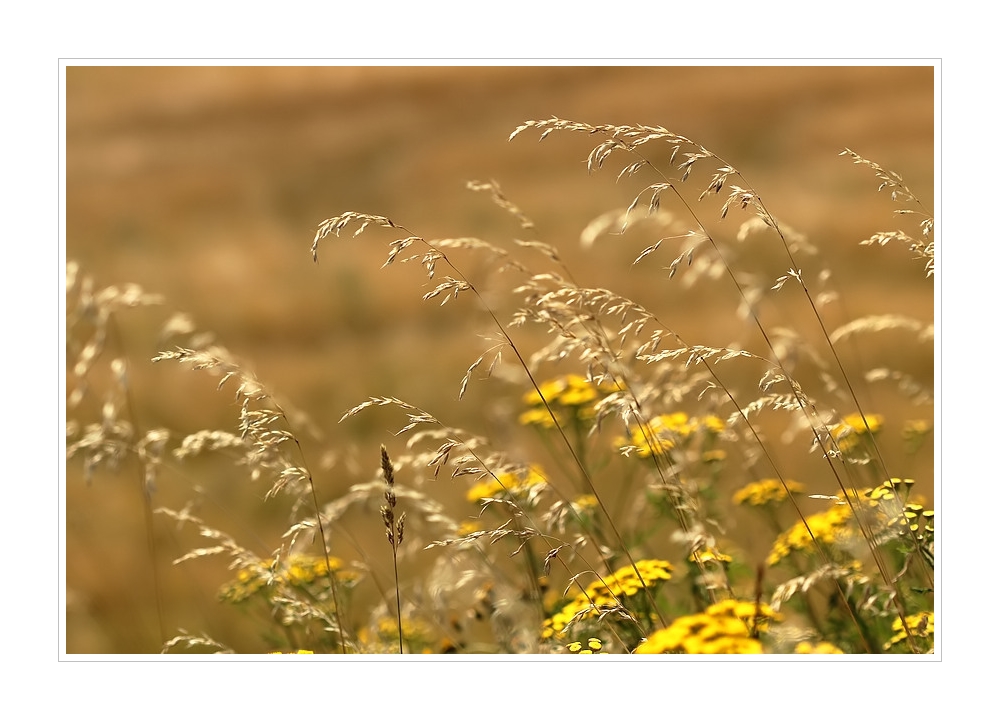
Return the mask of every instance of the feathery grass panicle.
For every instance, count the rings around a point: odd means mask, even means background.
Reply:
[[[82,271],[78,262],[69,260],[66,271],[67,314],[66,321],[67,400],[66,405],[66,459],[82,458],[84,482],[91,485],[98,470],[103,468],[114,475],[131,461],[141,500],[147,567],[151,574],[157,624],[161,642],[166,634],[158,557],[159,551],[153,523],[153,500],[170,432],[161,426],[145,429],[136,411],[129,356],[119,318],[126,313],[139,312],[141,308],[157,307],[164,302],[161,296],[147,293],[139,285],[109,286],[96,290],[93,278]],[[113,355],[105,368],[97,364],[107,353]]]
[[[308,497],[311,501],[326,563],[326,571],[333,611],[333,620],[342,652],[347,652],[347,633],[342,621],[337,582],[331,562],[329,545],[321,514],[321,507],[311,471],[304,462],[305,458],[300,441],[291,430],[291,423],[281,404],[250,371],[221,346],[214,346],[205,351],[181,348],[160,353],[151,360],[155,362],[170,360],[189,365],[195,370],[208,370],[220,377],[219,390],[231,380],[236,384],[236,397],[240,407],[238,428],[241,440],[246,443],[246,462],[250,470],[251,480],[255,481],[266,475],[271,479],[271,486],[264,497],[266,501],[285,491],[300,501]],[[326,611],[309,606],[309,610],[322,618],[326,618]],[[191,449],[182,447],[185,453]]]
[[[398,569],[398,550],[403,541],[404,532],[405,512],[397,517],[395,512],[397,500],[394,488],[394,477],[393,466],[384,443],[381,447],[381,468],[385,483],[385,503],[380,510],[388,541],[392,549],[393,561],[393,570],[396,594],[396,607],[399,653],[403,654],[403,635],[402,612],[400,604],[400,587]]]
[[[924,259],[926,276],[932,276],[935,269],[935,248],[932,234],[934,227],[934,217],[904,182],[902,177],[896,172],[889,170],[845,147],[839,155],[851,157],[854,163],[867,166],[873,170],[879,182],[878,191],[889,189],[892,202],[917,207],[896,209],[896,215],[915,215],[918,219],[918,223],[921,239],[914,238],[902,230],[880,232],[861,242],[862,245],[877,245],[884,246],[892,241],[905,244],[917,259]]]

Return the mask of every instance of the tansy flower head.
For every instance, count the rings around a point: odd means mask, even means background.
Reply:
[[[693,553],[689,557],[689,561],[694,562],[716,562],[720,564],[728,564],[733,562],[732,557],[719,551],[714,548],[702,548]]]
[[[655,416],[648,423],[633,427],[629,430],[628,439],[619,438],[617,442],[624,451],[635,452],[640,458],[647,458],[664,455],[675,447],[678,440],[690,434],[691,430],[686,413],[681,412],[668,415]]]
[[[902,434],[906,451],[911,454],[915,453],[923,444],[932,429],[928,421],[920,419],[921,420],[911,420],[904,423]]]
[[[593,582],[582,592],[555,614],[543,622],[542,639],[548,639],[560,636],[572,623],[600,616],[603,610],[613,608],[625,603],[627,599],[641,593],[644,585],[652,589],[671,578],[673,567],[668,561],[653,559],[635,561],[635,569],[629,564],[602,578]]]
[[[619,437],[616,442],[625,454],[634,453],[642,458],[666,455],[670,451],[679,446],[688,444],[698,432],[704,437],[702,443],[706,447],[726,428],[724,422],[716,416],[691,417],[685,412],[679,411],[669,414],[656,416],[645,423],[630,427],[627,438]],[[707,448],[703,453],[703,459],[707,462],[724,460],[726,452],[716,449]]]
[[[570,653],[577,654],[599,654],[603,646],[602,640],[591,636],[585,643],[579,641],[571,643],[565,647]]]
[[[783,501],[788,497],[788,493],[800,493],[805,491],[804,484],[786,478],[784,485],[780,479],[763,479],[746,485],[737,491],[733,496],[733,504],[745,504],[751,506],[763,506]]]
[[[902,620],[897,616],[891,627],[896,634],[883,646],[887,650],[896,644],[902,642],[908,638],[907,629],[914,638],[929,639],[933,642],[934,626],[934,612],[923,611],[906,617],[906,628],[903,627]]]
[[[828,642],[820,642],[815,644],[810,642],[803,641],[798,643],[794,651],[795,654],[813,654],[824,655],[845,654],[840,648]]]
[[[245,565],[237,571],[236,578],[222,587],[219,593],[219,598],[232,604],[243,601],[264,589],[269,597],[281,593],[286,586],[307,589],[318,579],[326,577],[328,569],[327,558],[296,553],[291,554],[275,563],[274,559],[263,560]],[[356,572],[342,571],[343,562],[335,557],[329,557],[329,570],[335,572],[338,579],[347,581],[356,577]]]
[[[845,417],[843,422],[832,427],[830,432],[840,450],[846,453],[857,450],[866,439],[877,434],[883,427],[883,416],[872,414],[865,416],[850,414]]]
[[[601,398],[619,389],[616,384],[604,382],[598,383],[580,375],[571,374],[542,382],[537,389],[524,394],[523,401],[530,407],[518,417],[521,425],[538,425],[545,428],[554,427],[553,414],[560,426],[571,420],[583,421],[594,418],[596,413],[594,406]]]
[[[505,499],[509,497],[514,497],[520,501],[525,502],[538,494],[547,484],[544,472],[535,466],[525,470],[503,472],[490,477],[470,488],[466,495],[467,500],[474,503],[484,499]]]
[[[852,519],[851,506],[837,504],[823,512],[806,517],[805,525],[801,520],[779,536],[773,545],[767,561],[769,565],[774,565],[790,554],[794,550],[811,552],[814,547],[813,539],[822,544],[833,544],[841,542],[848,536]]]
[[[753,636],[755,631],[763,631],[768,619],[780,620],[780,615],[766,605],[748,601],[726,600],[707,608],[704,613],[680,617],[669,626],[653,633],[634,650],[636,654],[678,653],[695,654],[759,654],[764,651],[760,640]]]

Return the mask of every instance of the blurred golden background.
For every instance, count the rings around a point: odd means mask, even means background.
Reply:
[[[429,282],[416,266],[380,268],[392,237],[375,229],[358,239],[328,237],[314,265],[309,249],[319,221],[348,210],[385,215],[425,238],[476,236],[510,247],[513,238],[533,238],[559,247],[581,284],[609,287],[664,313],[688,341],[721,346],[731,342],[734,306],[714,306],[711,293],[668,285],[663,267],[678,253],[674,248],[633,268],[631,262],[650,240],[638,236],[604,239],[583,251],[579,234],[594,217],[629,204],[644,184],[615,177],[626,160],[589,175],[584,160],[595,139],[554,133],[539,145],[535,132],[506,140],[521,121],[556,117],[593,123],[662,125],[709,148],[741,170],[777,218],[807,235],[838,275],[835,281],[857,311],[903,314],[933,320],[932,283],[904,248],[859,247],[858,241],[901,224],[871,171],[837,155],[845,146],[899,174],[926,205],[934,202],[934,114],[932,67],[546,67],[70,67],[66,73],[67,255],[100,285],[135,283],[166,298],[163,308],[121,314],[121,352],[129,358],[138,425],[185,432],[236,425],[232,391],[216,392],[213,378],[149,359],[160,350],[159,327],[172,310],[184,311],[250,365],[261,379],[310,415],[322,437],[304,439],[322,494],[332,498],[378,469],[378,443],[403,446],[389,435],[404,421],[388,410],[338,423],[343,412],[372,395],[395,395],[454,424],[481,431],[482,383],[473,383],[467,401],[457,401],[459,381],[470,363],[488,346],[481,313],[467,297],[443,307],[419,301]],[[99,474],[90,486],[70,460],[66,484],[67,651],[71,653],[159,652],[161,643],[142,506],[134,470]],[[159,518],[154,527],[166,635],[203,631],[241,651],[262,651],[254,624],[214,598],[226,576],[225,561],[168,565],[198,541]],[[153,504],[179,508],[192,499],[204,499],[203,517],[264,555],[276,546],[288,513],[228,468],[206,466],[161,481]],[[493,179],[536,224],[528,233],[465,182]],[[871,353],[932,382],[932,357],[913,360],[890,342]],[[707,220],[718,218],[716,200],[698,207]],[[382,536],[377,510],[370,524],[377,542]],[[490,286],[503,293],[504,277],[490,277]],[[930,472],[929,455],[916,470]],[[516,402],[520,389],[504,388]]]

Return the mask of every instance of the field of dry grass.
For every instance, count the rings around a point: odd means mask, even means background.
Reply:
[[[711,279],[687,288],[683,271],[668,282],[666,269],[681,245],[631,264],[655,238],[637,222],[625,235],[603,234],[587,247],[580,234],[598,215],[627,207],[648,181],[616,180],[619,165],[589,174],[585,162],[595,139],[582,134],[507,137],[526,119],[564,118],[595,124],[658,124],[710,148],[741,171],[781,223],[807,236],[834,274],[829,283],[841,295],[832,326],[868,313],[934,321],[933,283],[903,245],[859,246],[859,241],[901,224],[872,170],[838,154],[846,147],[901,175],[922,201],[934,200],[934,73],[931,67],[644,67],[72,68],[67,70],[67,256],[99,287],[134,283],[165,303],[118,314],[109,356],[128,359],[131,418],[139,429],[233,429],[238,410],[231,390],[215,391],[217,380],[150,359],[171,346],[160,330],[172,311],[182,311],[250,366],[259,379],[308,416],[298,435],[321,497],[331,502],[378,472],[381,443],[396,457],[406,456],[405,439],[391,436],[406,421],[397,411],[380,409],[339,421],[346,411],[371,396],[393,396],[425,409],[450,425],[507,440],[527,384],[505,368],[488,383],[474,378],[461,402],[458,385],[470,364],[489,346],[490,320],[468,294],[442,307],[419,299],[435,285],[409,264],[382,268],[391,233],[324,239],[315,265],[309,249],[319,222],[347,210],[384,215],[427,240],[475,235],[530,259],[514,240],[537,240],[559,247],[579,286],[610,288],[655,311],[682,338],[707,347],[738,343],[766,357],[766,349],[746,340],[732,287]],[[78,459],[69,460],[66,481],[67,653],[153,653],[180,630],[206,633],[240,652],[261,652],[271,645],[258,622],[217,599],[216,591],[231,574],[224,559],[169,564],[200,542],[164,516],[147,520],[134,466],[98,472],[88,484]],[[263,499],[269,485],[252,482],[225,461],[209,459],[160,473],[152,505],[190,510],[266,557],[289,525],[288,510]],[[933,383],[933,359],[890,331],[844,351],[850,379],[876,364]],[[515,311],[508,296],[513,283],[480,257],[457,251],[455,258],[504,320]],[[882,454],[918,482],[929,509],[933,504],[933,452],[927,447],[910,458],[899,435],[885,438]],[[378,508],[343,520],[346,531],[373,552],[379,577],[393,580]],[[892,422],[933,417],[933,406],[900,399],[883,385],[864,389],[862,402]],[[771,279],[789,268],[775,248],[740,246],[735,265],[747,279]],[[816,324],[804,306],[761,305],[763,326],[814,336]],[[822,479],[825,464],[800,445],[782,449],[781,468],[796,480]],[[465,182],[492,179],[535,224],[529,231]],[[446,479],[433,483],[433,497],[451,508],[464,505],[467,486]],[[509,454],[559,460],[542,444],[525,436]],[[714,200],[704,214],[720,238],[733,238],[740,221],[719,222]],[[511,333],[529,351],[546,341],[546,330],[524,327]],[[71,416],[99,419],[102,401],[97,395]],[[771,541],[746,543],[750,560],[766,557]],[[427,552],[414,552],[406,565],[416,571],[433,563]],[[782,424],[762,419],[762,431],[780,441]],[[670,151],[648,145],[655,161],[666,162]],[[571,371],[549,363],[539,378]],[[756,383],[757,369],[733,386]],[[95,369],[94,388],[110,377]]]

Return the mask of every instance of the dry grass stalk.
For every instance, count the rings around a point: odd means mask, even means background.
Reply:
[[[393,559],[393,571],[396,595],[396,611],[399,648],[399,653],[403,654],[403,637],[402,614],[400,603],[400,590],[398,568],[398,548],[402,544],[404,536],[404,525],[406,513],[401,513],[397,518],[395,512],[397,500],[394,488],[394,475],[392,463],[389,457],[386,447],[381,445],[381,467],[385,483],[384,499],[386,503],[380,509],[388,541],[392,549]]]

